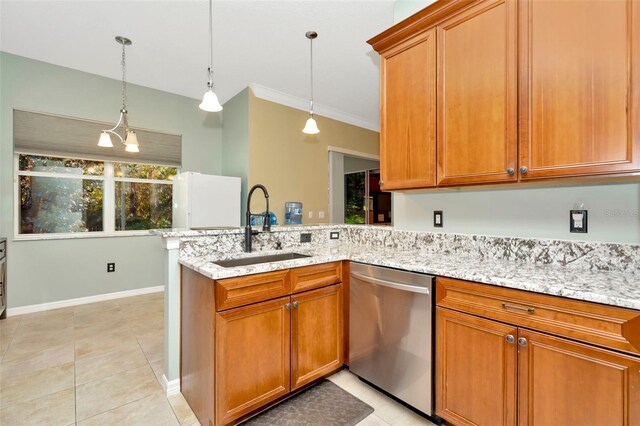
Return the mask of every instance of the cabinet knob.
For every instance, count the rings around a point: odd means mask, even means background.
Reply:
[[[293,308],[298,308],[299,302],[295,301],[293,303]]]
[[[522,337],[518,339],[518,344],[521,346],[526,346],[527,344],[527,339]]]
[[[291,303],[288,303],[284,305],[287,310],[290,310],[291,308]]]
[[[382,180],[379,181],[379,186],[383,186],[384,185],[384,181]]]
[[[515,171],[514,172],[514,168],[511,168],[511,167],[507,169],[507,172],[509,175],[513,175]]]
[[[513,344],[515,340],[513,335],[507,335],[505,338],[507,343],[512,344]]]
[[[521,166],[519,169],[520,173],[527,173],[528,169],[526,166]]]

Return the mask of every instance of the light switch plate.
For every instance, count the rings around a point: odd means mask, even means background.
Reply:
[[[436,227],[443,227],[443,211],[434,211],[434,222],[433,226]]]

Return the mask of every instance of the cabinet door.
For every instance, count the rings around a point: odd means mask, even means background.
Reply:
[[[604,1],[600,0],[560,1],[521,0],[519,25],[521,78],[520,99],[520,153],[521,179],[527,179],[623,172],[640,169],[640,132],[639,128],[640,82],[640,2],[633,0]]]
[[[526,330],[519,329],[519,336],[524,342],[519,341],[519,426],[547,425],[640,425],[640,359],[582,344]]]
[[[287,308],[290,301],[289,296],[221,312],[216,314],[215,382],[216,394],[216,411],[215,416],[217,425],[225,424],[259,407],[288,393],[290,389],[290,312]]]
[[[514,340],[517,333],[516,327],[437,307],[436,314],[436,414],[456,425],[516,425],[516,370],[517,348]]]
[[[381,187],[385,190],[418,188],[435,186],[435,137],[436,133],[435,120],[436,63],[435,46],[435,28],[414,37],[388,51],[381,54],[381,138],[380,145],[381,167]]]
[[[292,389],[296,389],[342,366],[343,362],[343,309],[342,284],[327,287],[302,293],[292,296],[292,326],[291,385]]]
[[[438,52],[438,100],[437,163],[438,185],[453,185],[517,180],[517,70],[516,0],[484,0],[459,13],[437,26]]]

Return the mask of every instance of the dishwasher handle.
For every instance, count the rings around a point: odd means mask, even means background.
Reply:
[[[425,294],[429,294],[429,288],[424,287],[398,283],[388,281],[359,274],[360,273],[351,272],[351,276],[363,281],[382,286],[411,292]]]

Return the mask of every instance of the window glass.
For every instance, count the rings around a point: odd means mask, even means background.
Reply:
[[[38,176],[20,176],[20,204],[19,208],[20,224],[19,234],[26,234],[88,232],[96,232],[103,231],[103,198],[104,188],[102,180],[94,180],[67,178],[58,178]]]
[[[53,173],[75,174],[80,175],[100,176],[104,174],[104,163],[99,161],[84,160],[76,159],[53,157],[29,155],[20,154],[19,157],[19,171],[27,171]]]
[[[177,173],[177,168],[173,167],[141,164],[121,163],[114,163],[114,173],[116,178],[131,178],[142,179],[165,180],[172,180]]]
[[[171,228],[172,220],[172,185],[168,184],[115,181],[115,231]]]

